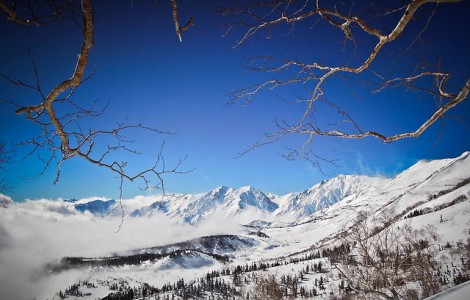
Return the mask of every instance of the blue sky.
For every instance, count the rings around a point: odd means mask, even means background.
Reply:
[[[110,128],[118,121],[127,119],[129,123],[139,123],[175,133],[171,135],[158,135],[141,132],[128,133],[136,140],[133,147],[144,152],[138,156],[122,156],[117,159],[129,161],[131,170],[150,165],[165,140],[164,155],[169,166],[186,156],[182,170],[195,170],[185,175],[166,176],[165,184],[168,191],[194,193],[207,191],[221,185],[236,187],[251,185],[264,191],[280,194],[303,190],[324,179],[342,173],[394,175],[419,160],[454,157],[470,149],[469,104],[467,100],[452,111],[446,120],[442,137],[437,142],[441,129],[439,124],[434,125],[418,139],[410,139],[388,144],[373,139],[355,140],[342,140],[331,138],[315,139],[314,147],[317,154],[336,161],[337,166],[322,164],[323,173],[305,161],[288,161],[282,158],[282,153],[303,141],[297,137],[289,137],[273,145],[261,147],[241,157],[236,155],[268,133],[275,130],[274,119],[292,120],[302,112],[302,107],[288,104],[285,100],[305,93],[307,88],[292,88],[261,92],[250,105],[226,105],[230,93],[270,78],[267,74],[256,73],[245,68],[254,56],[297,57],[310,61],[317,59],[335,63],[345,59],[340,52],[332,54],[341,45],[336,38],[338,33],[322,25],[312,29],[310,25],[299,26],[289,34],[287,28],[276,29],[269,40],[263,32],[239,47],[232,47],[243,31],[237,29],[224,38],[221,24],[227,19],[210,13],[211,1],[182,2],[180,6],[181,20],[194,16],[196,25],[183,33],[183,43],[179,42],[174,32],[169,4],[161,2],[153,6],[143,1],[131,8],[129,1],[95,1],[95,44],[92,48],[88,71],[95,67],[94,76],[76,91],[75,100],[86,104],[98,98],[102,104],[111,103],[104,115],[87,123],[92,127]],[[29,83],[34,80],[28,49],[32,52],[40,72],[41,84],[46,90],[72,74],[81,40],[81,28],[69,20],[44,27],[26,28],[1,21],[2,43],[0,59],[0,72]],[[40,161],[34,157],[22,160],[29,148],[17,146],[15,159],[2,174],[13,187],[7,194],[19,201],[28,198],[79,198],[93,196],[118,197],[119,180],[115,175],[77,158],[65,162],[59,183],[53,185],[56,168],[51,168],[41,177],[31,180],[41,169]],[[405,35],[394,48],[385,49],[380,61],[373,67],[379,70],[405,71],[413,67],[422,45],[426,45],[426,58],[442,59],[444,68],[456,73],[456,83],[466,79],[470,69],[468,41],[458,41],[459,34],[468,37],[469,24],[463,13],[469,4],[442,6],[438,8],[429,28],[411,52],[396,58],[393,51],[406,48],[413,38]],[[372,97],[359,87],[353,93],[338,80],[331,83],[329,96],[345,106],[367,128],[379,128],[388,133],[415,128],[434,107],[432,98],[398,91],[389,91]],[[9,145],[14,145],[39,132],[35,125],[14,114],[14,107],[1,103],[0,124],[1,139]],[[36,103],[34,94],[0,79],[0,98],[27,103]],[[141,191],[138,184],[125,183],[123,196],[128,197],[157,191]],[[427,18],[422,18],[410,31],[418,32]],[[367,47],[371,41],[357,40]],[[361,57],[363,48],[358,48],[357,56]]]

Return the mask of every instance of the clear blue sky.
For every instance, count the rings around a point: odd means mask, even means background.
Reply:
[[[340,52],[328,55],[343,45],[335,32],[327,30],[328,26],[311,29],[311,24],[300,25],[291,33],[284,27],[275,30],[270,40],[264,32],[240,47],[232,47],[243,31],[235,30],[222,38],[224,17],[210,13],[211,1],[183,1],[179,7],[182,22],[192,14],[197,24],[183,34],[183,43],[179,42],[174,32],[169,4],[160,0],[153,6],[142,0],[131,8],[130,1],[95,1],[95,41],[87,71],[95,70],[93,77],[78,90],[75,101],[86,104],[98,98],[103,105],[109,102],[110,106],[104,115],[87,123],[94,127],[109,128],[125,118],[131,123],[141,123],[175,133],[166,136],[135,132],[128,134],[137,140],[133,147],[143,151],[143,155],[118,157],[135,169],[150,165],[164,140],[165,144],[164,155],[169,166],[181,157],[188,156],[181,170],[195,169],[190,174],[167,176],[165,184],[168,191],[194,193],[207,191],[221,185],[236,187],[251,185],[266,192],[281,194],[303,190],[324,179],[343,173],[393,175],[421,159],[454,157],[470,149],[469,100],[452,110],[446,119],[442,137],[437,141],[441,127],[438,123],[419,138],[385,144],[375,139],[345,140],[326,138],[316,139],[314,146],[318,155],[337,160],[337,166],[322,164],[324,174],[305,161],[288,161],[280,157],[286,148],[295,147],[300,140],[294,137],[285,139],[276,144],[259,148],[239,158],[237,154],[269,132],[275,130],[274,119],[295,119],[303,108],[290,105],[283,101],[306,92],[299,89],[261,92],[252,104],[227,106],[228,94],[238,89],[269,79],[269,75],[256,73],[244,68],[254,56],[267,55],[278,57],[295,56],[309,61],[324,60],[333,63],[344,60]],[[81,27],[69,20],[43,27],[21,27],[1,20],[2,45],[0,52],[0,72],[29,83],[34,80],[28,49],[32,52],[39,69],[42,87],[46,90],[71,75],[81,43]],[[119,181],[115,175],[77,158],[65,162],[59,184],[53,185],[56,168],[51,168],[41,177],[31,180],[42,167],[36,156],[23,160],[28,148],[18,146],[14,160],[2,174],[14,188],[6,193],[18,201],[28,198],[79,198],[93,196],[117,197]],[[427,30],[412,51],[397,58],[389,55],[397,49],[405,49],[413,39],[405,36],[395,48],[385,50],[379,62],[373,66],[376,70],[409,70],[422,49],[421,44],[426,46],[426,57],[442,59],[444,69],[456,73],[456,83],[465,80],[470,72],[468,35],[469,20],[464,13],[469,8],[468,4],[439,6]],[[414,128],[432,111],[434,100],[428,97],[391,91],[371,98],[359,88],[352,91],[335,80],[330,88],[330,97],[339,99],[365,128],[379,128],[388,133]],[[0,137],[9,145],[18,143],[39,132],[35,125],[14,114],[14,107],[0,103]],[[0,98],[25,103],[38,103],[35,94],[0,80]],[[125,184],[124,197],[132,197],[138,194],[155,193],[138,190],[139,184]],[[418,32],[422,27],[416,26],[409,29]],[[421,18],[421,26],[427,19]]]

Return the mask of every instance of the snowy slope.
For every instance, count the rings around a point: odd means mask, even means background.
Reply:
[[[348,176],[341,176],[332,180],[340,182],[339,187],[363,185],[364,189],[355,189],[350,187],[346,189],[336,188],[332,194],[337,195],[339,200],[329,206],[314,212],[310,215],[294,223],[284,224],[277,222],[253,222],[249,224],[257,227],[270,237],[270,241],[274,246],[264,251],[260,257],[272,258],[291,254],[293,245],[299,251],[307,249],[314,245],[326,245],[331,242],[341,233],[353,225],[360,212],[375,214],[385,210],[393,211],[395,215],[401,216],[397,221],[404,222],[416,222],[421,219],[427,221],[415,225],[422,228],[427,224],[436,225],[443,235],[454,241],[462,239],[462,235],[470,224],[468,220],[470,192],[470,161],[468,151],[457,158],[428,162],[419,162],[396,177],[388,179]],[[429,213],[420,218],[404,220],[405,215],[414,210],[427,208],[434,210],[449,204],[457,198],[462,199],[461,203]],[[316,198],[304,197],[303,202],[297,201],[297,215],[304,211],[302,206],[311,203],[316,204],[315,200],[324,199],[322,195],[328,194],[320,184],[307,191],[319,191]],[[455,222],[451,223],[440,224],[440,214]],[[340,179],[350,180],[353,184],[346,183]],[[454,229],[462,225],[461,231]],[[350,195],[342,191],[351,191]],[[281,204],[280,208],[287,206]]]
[[[340,175],[332,179],[324,181],[301,193],[295,194],[291,194],[282,198],[281,203],[278,210],[274,214],[281,216],[288,216],[295,220],[299,221],[311,215],[315,212],[326,208],[342,200],[365,196],[373,192],[380,185],[384,183],[385,179],[377,177],[373,177],[352,175]]]
[[[425,299],[423,300],[434,300],[438,299],[449,300],[467,300],[470,296],[470,282],[466,282],[454,287],[450,289]]]

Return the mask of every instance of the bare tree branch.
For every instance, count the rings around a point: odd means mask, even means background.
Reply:
[[[0,0],[0,9],[6,16],[6,20],[9,22],[27,26],[33,25],[36,26],[46,25],[57,21],[64,16],[65,13],[74,11],[73,1],[69,0],[55,0],[33,1],[8,1]]]
[[[102,168],[107,169],[118,175],[121,181],[120,190],[122,195],[123,180],[132,181],[141,181],[144,189],[152,188],[165,190],[164,177],[169,174],[187,173],[179,170],[184,160],[178,161],[173,168],[168,168],[164,160],[162,148],[156,157],[154,164],[133,174],[128,171],[128,162],[115,160],[117,152],[125,152],[133,154],[141,154],[129,146],[134,140],[127,137],[127,133],[134,130],[143,130],[159,134],[169,134],[169,132],[158,130],[140,123],[136,124],[127,124],[127,122],[120,122],[112,129],[96,129],[88,126],[84,118],[100,116],[106,108],[95,110],[96,101],[88,108],[72,100],[75,90],[91,77],[93,72],[86,76],[85,72],[89,61],[89,55],[94,43],[94,32],[93,12],[91,0],[82,0],[83,38],[75,68],[70,78],[57,84],[47,94],[42,87],[39,72],[32,54],[30,53],[35,79],[34,85],[19,80],[15,80],[5,75],[0,73],[1,76],[13,85],[32,90],[38,95],[39,103],[25,106],[19,105],[17,101],[4,101],[17,107],[16,114],[25,114],[27,119],[40,127],[41,133],[37,136],[21,144],[33,146],[31,150],[24,158],[37,154],[37,159],[43,163],[44,167],[37,176],[41,176],[54,162],[57,168],[54,184],[59,181],[63,163],[71,158],[79,157],[92,164]]]
[[[177,35],[180,42],[182,42],[182,35],[181,37],[182,32],[186,30],[192,25],[194,25],[194,22],[192,16],[184,26],[180,26],[179,23],[179,15],[178,8],[176,0],[170,0],[172,6],[173,20],[175,27],[175,31]]]
[[[349,74],[356,76],[370,69],[372,63],[376,61],[384,46],[395,42],[415,18],[416,12],[427,3],[434,3],[435,6],[426,21],[424,26],[414,38],[407,50],[419,39],[428,26],[440,4],[460,2],[459,0],[415,0],[407,2],[406,6],[386,12],[385,14],[393,13],[401,15],[390,31],[385,32],[377,26],[371,24],[359,15],[353,15],[350,11],[346,13],[340,12],[334,5],[334,9],[326,9],[321,6],[319,1],[312,3],[305,2],[297,3],[300,8],[292,12],[292,1],[275,1],[234,9],[227,9],[224,13],[234,15],[238,20],[237,24],[248,28],[234,46],[239,46],[262,30],[269,30],[274,26],[282,24],[292,25],[315,18],[328,22],[332,27],[341,30],[345,38],[356,43],[354,36],[359,31],[375,40],[374,45],[358,65],[349,64],[339,65],[332,65],[315,62],[301,62],[294,59],[281,60],[270,57],[263,57],[269,64],[251,69],[271,74],[277,77],[283,75],[283,79],[274,78],[241,90],[234,93],[230,103],[244,99],[248,102],[263,89],[273,90],[283,86],[301,84],[306,87],[310,86],[310,94],[307,100],[297,101],[305,104],[304,112],[293,125],[282,124],[276,132],[267,135],[260,141],[248,149],[250,150],[259,146],[275,142],[288,135],[293,134],[305,135],[307,139],[306,143],[312,143],[314,136],[328,136],[341,138],[358,139],[369,137],[373,137],[388,143],[402,139],[418,137],[439,119],[443,118],[448,111],[468,98],[470,87],[470,77],[458,88],[457,92],[451,91],[446,85],[453,74],[436,70],[426,70],[414,74],[388,79],[375,73],[380,79],[379,87],[373,92],[378,93],[387,88],[402,87],[422,91],[440,99],[434,112],[430,115],[415,129],[390,135],[386,135],[379,130],[363,130],[357,121],[344,110],[339,108],[334,100],[328,100],[330,106],[334,106],[344,123],[352,125],[350,131],[340,128],[326,130],[319,127],[314,118],[318,113],[315,107],[315,103],[326,100],[325,87],[334,77]],[[433,83],[426,86],[420,86],[416,84],[425,78],[433,79]],[[305,149],[305,143],[301,148]]]
[[[393,212],[385,211],[378,215],[371,215],[361,216],[342,241],[344,251],[334,263],[335,269],[342,277],[346,279],[350,288],[356,292],[375,295],[382,299],[400,299],[410,287],[406,283],[413,282],[419,283],[423,296],[428,296],[437,292],[437,278],[433,272],[435,265],[434,259],[437,252],[436,242],[438,238],[434,227],[428,227],[419,230],[413,229],[408,225],[397,227],[392,221],[394,217]]]
[[[0,141],[0,174],[6,170],[8,165],[10,164],[14,156],[14,151],[10,149],[7,149],[7,147],[3,141]],[[11,186],[8,184],[6,179],[2,177],[0,177],[0,192],[2,192],[7,191],[11,189]]]

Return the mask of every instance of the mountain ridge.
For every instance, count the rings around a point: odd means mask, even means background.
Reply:
[[[62,201],[61,205],[65,206],[64,210],[69,214],[71,209],[81,213],[97,216],[111,215],[118,216],[123,215],[121,209],[114,209],[120,204],[128,216],[132,217],[153,217],[163,214],[175,220],[195,225],[213,216],[218,214],[224,217],[232,217],[242,215],[247,215],[249,220],[245,220],[246,224],[258,220],[288,222],[305,222],[312,218],[315,213],[327,210],[339,202],[350,203],[355,199],[379,198],[397,191],[406,191],[410,192],[421,185],[432,184],[434,179],[442,186],[441,176],[447,182],[453,182],[456,177],[468,177],[466,170],[470,165],[470,152],[466,151],[456,158],[433,160],[421,160],[402,172],[390,178],[364,175],[350,175],[342,174],[316,184],[301,192],[293,192],[282,196],[271,193],[266,193],[251,186],[236,188],[221,186],[205,193],[193,194],[181,194],[147,197],[120,201],[98,197],[78,200],[74,199]],[[54,210],[59,211],[58,203],[54,203]],[[447,176],[450,171],[453,176]]]

